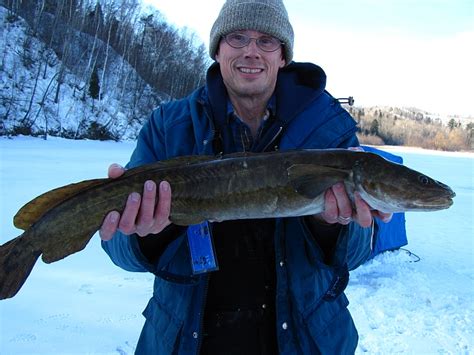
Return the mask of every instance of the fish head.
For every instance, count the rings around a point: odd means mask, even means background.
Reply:
[[[453,204],[454,192],[449,186],[426,175],[403,165],[389,161],[382,157],[373,153],[363,152],[365,158],[357,161],[354,168],[354,181],[356,188],[360,193],[362,198],[373,208],[385,212],[426,211],[431,211],[440,210],[448,208]]]

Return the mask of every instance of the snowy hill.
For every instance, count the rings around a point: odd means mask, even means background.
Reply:
[[[94,100],[87,94],[89,78],[83,77],[64,66],[56,54],[42,42],[28,33],[31,29],[27,23],[20,18],[9,17],[5,8],[0,7],[0,46],[5,49],[0,61],[0,135],[7,132],[27,134],[43,134],[47,130],[50,134],[72,138],[134,138],[146,117],[159,102],[159,98],[148,85],[139,78],[132,67],[112,50],[109,50],[106,73],[99,72],[99,76],[106,79],[100,82],[103,95],[101,100]],[[142,95],[134,98],[131,94],[133,85],[141,87]],[[77,42],[90,40],[86,34],[77,34]],[[100,128],[105,128],[109,133],[104,136],[100,135]],[[56,79],[62,74],[61,83]],[[78,59],[86,62],[87,58]]]
[[[446,115],[430,112],[413,107],[402,107],[380,106],[374,106],[372,107],[354,107],[354,115],[357,115],[358,111],[363,110],[365,114],[375,116],[379,115],[390,116],[400,119],[406,119],[428,123],[438,123],[446,126],[452,120],[459,122],[460,126],[466,127],[469,124],[474,124],[474,117],[469,116]]]
[[[185,29],[178,29],[168,23],[158,9],[147,14],[135,0],[98,2],[92,1],[71,2],[67,11],[60,2],[44,2],[36,1],[7,3],[10,8],[0,7],[0,44],[4,50],[0,60],[0,135],[42,135],[46,132],[50,135],[68,138],[113,139],[133,139],[153,109],[164,101],[185,96],[202,83],[209,60],[205,47],[196,40],[193,33]]]

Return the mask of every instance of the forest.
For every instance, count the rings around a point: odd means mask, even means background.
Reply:
[[[439,118],[428,113],[414,108],[378,107],[347,107],[348,110],[358,123],[359,129],[358,137],[361,142],[365,144],[376,145],[389,145],[423,147],[421,148],[451,151],[465,151],[474,150],[473,134],[474,128],[474,121],[452,117],[444,121]]]

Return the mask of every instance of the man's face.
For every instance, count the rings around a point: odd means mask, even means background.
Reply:
[[[275,52],[265,52],[258,47],[255,40],[251,40],[250,43],[242,48],[233,48],[222,38],[216,56],[216,61],[220,64],[220,68],[224,83],[230,95],[235,98],[242,97],[251,97],[256,98],[259,96],[268,99],[273,92],[276,84],[278,70],[285,65],[281,45]],[[259,38],[267,35],[258,31],[245,30],[247,31],[236,31],[252,38]]]

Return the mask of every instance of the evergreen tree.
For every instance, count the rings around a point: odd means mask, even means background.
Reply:
[[[457,127],[457,125],[456,121],[452,118],[448,123],[448,126],[450,130],[452,130]]]
[[[370,129],[370,133],[374,135],[378,135],[379,133],[379,121],[378,123],[377,119],[374,119],[371,124]]]
[[[92,72],[89,84],[89,96],[94,99],[98,99],[99,98],[100,90],[99,75],[98,77],[97,67],[94,67],[93,72]]]

